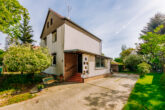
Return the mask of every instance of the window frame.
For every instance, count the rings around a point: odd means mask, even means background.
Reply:
[[[50,25],[53,25],[53,18],[51,18]]]
[[[105,68],[106,67],[105,64],[105,58],[100,56],[95,56],[95,68]],[[98,65],[98,63],[99,63],[99,64]]]
[[[49,22],[47,22],[47,28],[49,28]]]

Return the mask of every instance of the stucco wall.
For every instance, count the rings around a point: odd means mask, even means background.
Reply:
[[[65,30],[64,45],[64,50],[67,50],[78,49],[86,51],[97,54],[101,54],[101,42],[94,39],[88,36],[82,32],[81,32],[76,29],[72,27],[67,24],[64,24]]]
[[[101,75],[105,74],[110,73],[110,59],[105,59],[105,67],[103,68],[96,68],[95,65],[95,55],[83,54],[83,71],[87,71],[88,69],[88,73],[83,74],[82,77],[85,78],[91,77],[94,76]],[[84,65],[84,62],[88,62],[88,65]],[[87,58],[87,61],[85,61],[85,58]],[[87,66],[87,68],[84,67]]]
[[[49,73],[53,73],[52,72],[55,74],[63,74],[64,72],[64,51],[63,53],[64,47],[64,25],[60,26],[62,27],[57,28],[57,40],[56,42],[52,42],[52,33],[50,33],[47,37],[47,46],[51,54],[56,53],[56,65],[50,67],[43,72]],[[45,45],[43,41],[41,41],[41,46],[44,46]]]

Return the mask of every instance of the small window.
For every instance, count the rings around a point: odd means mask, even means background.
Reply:
[[[57,31],[55,31],[54,33],[53,31],[52,38],[52,42],[56,42],[57,40]]]
[[[52,65],[56,65],[56,53],[51,56],[53,56],[53,60]]]
[[[53,23],[53,19],[51,17],[51,26]]]
[[[103,57],[97,56],[95,58],[95,66],[98,67],[105,67],[105,59]]]
[[[49,22],[47,22],[47,28],[49,28]]]
[[[47,45],[47,37],[45,37],[44,40],[45,45]]]

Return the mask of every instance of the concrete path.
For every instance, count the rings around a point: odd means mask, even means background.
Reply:
[[[118,74],[114,74],[112,77],[104,78],[92,81],[88,83],[73,83],[75,84],[68,83],[64,83],[61,85],[48,88],[39,93],[39,96],[36,97],[27,101],[7,106],[0,108],[0,110],[121,110],[124,104],[126,103],[130,93],[138,77],[137,75]]]

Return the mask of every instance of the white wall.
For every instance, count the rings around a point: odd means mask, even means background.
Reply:
[[[78,49],[90,52],[97,54],[100,54],[101,56],[101,42],[98,41],[92,38],[72,27],[66,24],[64,24],[65,28],[64,46],[64,50],[67,50]]]
[[[83,54],[83,62],[85,61],[86,63],[85,59],[86,57],[88,61],[86,62],[88,62],[88,66],[83,64],[83,71],[86,70],[84,71],[88,70],[88,75],[87,73],[81,76],[84,78],[86,78],[94,76],[101,75],[105,74],[110,73],[110,59],[105,59],[105,67],[103,68],[104,67],[100,68],[96,68],[95,65],[95,55]],[[85,69],[85,66],[86,66],[87,66],[87,69]]]
[[[43,72],[49,73],[53,73],[52,72],[55,74],[63,74],[64,72],[64,25],[60,26],[57,30],[57,40],[56,42],[52,42],[52,33],[50,33],[47,37],[47,46],[50,52],[50,54],[56,53],[56,65],[50,67]],[[41,46],[44,46],[45,45],[43,39],[41,42]]]

